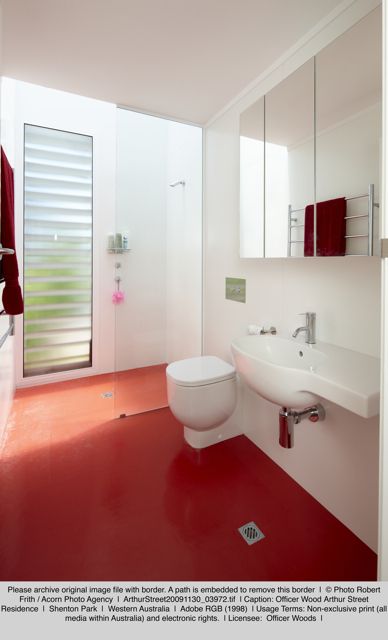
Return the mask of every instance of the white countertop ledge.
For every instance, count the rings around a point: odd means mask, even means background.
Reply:
[[[310,379],[309,391],[337,404],[365,418],[369,418],[379,414],[380,392],[380,359],[362,353],[319,341],[310,348],[316,348],[328,357],[317,366]]]

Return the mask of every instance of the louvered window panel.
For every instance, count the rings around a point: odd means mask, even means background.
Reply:
[[[92,137],[25,124],[24,195],[24,294],[25,302],[24,325],[24,375],[28,376],[63,371],[92,366],[92,196],[93,144]]]

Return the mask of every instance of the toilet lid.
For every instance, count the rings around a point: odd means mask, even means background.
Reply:
[[[166,373],[169,378],[177,384],[183,386],[200,386],[233,378],[235,375],[235,368],[230,364],[215,356],[200,356],[171,363],[166,369]]]

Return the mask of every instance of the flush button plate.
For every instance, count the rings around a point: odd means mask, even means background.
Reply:
[[[239,278],[231,278],[227,277],[225,280],[225,299],[243,303],[247,302],[246,301],[246,280]]]

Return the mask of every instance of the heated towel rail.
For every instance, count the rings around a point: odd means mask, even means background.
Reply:
[[[379,203],[375,202],[374,197],[374,184],[369,184],[368,193],[344,198],[348,202],[367,198],[368,206],[368,212],[364,214],[348,215],[345,218],[346,221],[367,218],[367,233],[358,234],[346,232],[345,239],[363,238],[367,239],[367,252],[356,254],[345,253],[346,256],[373,256],[373,250],[374,216],[374,209],[379,207]],[[298,218],[293,215],[306,210],[304,208],[294,209],[289,204],[288,209],[288,246],[287,255],[291,256],[292,244],[304,243],[304,239],[294,239],[292,233],[293,229],[304,227],[304,223],[299,223]]]
[[[8,337],[13,335],[14,333],[14,321],[13,316],[9,316],[10,320],[8,329],[6,331],[0,339],[0,349],[4,344]]]
[[[8,248],[3,248],[0,242],[0,260],[2,259],[3,255],[12,255],[16,252],[12,249]]]

